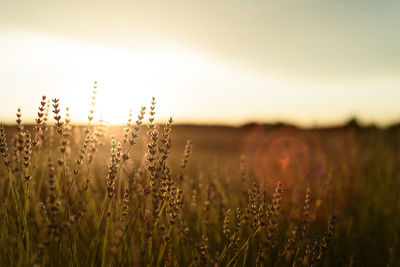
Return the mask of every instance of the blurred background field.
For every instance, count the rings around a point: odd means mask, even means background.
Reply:
[[[301,218],[305,191],[308,186],[311,190],[312,232],[323,232],[330,215],[335,214],[338,218],[335,232],[326,257],[325,266],[395,266],[399,263],[400,207],[400,198],[398,193],[400,189],[400,126],[393,126],[382,129],[374,126],[363,127],[353,120],[341,127],[302,129],[290,125],[278,124],[270,125],[250,124],[240,127],[188,125],[174,125],[171,133],[172,145],[168,161],[174,177],[179,181],[180,167],[187,140],[192,140],[192,151],[182,187],[185,194],[185,201],[191,202],[192,188],[209,184],[215,187],[215,198],[210,204],[224,210],[233,205],[245,207],[247,202],[247,188],[251,188],[251,183],[257,183],[271,196],[277,181],[282,181],[284,190],[282,195],[283,213],[292,219],[282,218],[281,224],[285,225],[287,232],[280,237],[283,244],[294,222]],[[123,127],[109,126],[103,140],[104,146],[99,147],[95,154],[89,189],[93,201],[100,201],[103,195],[110,149],[110,136],[114,134],[117,141],[122,137]],[[133,151],[129,154],[133,160],[126,168],[127,171],[143,166],[148,138],[143,130]],[[82,142],[82,126],[74,126],[72,130],[70,158],[77,158]],[[209,243],[214,245],[210,251],[210,257],[217,257],[219,240],[217,236],[209,236]],[[15,134],[15,127],[9,125],[6,130],[8,136]],[[2,169],[2,185],[6,184],[6,172]],[[222,211],[216,223],[222,224],[224,215]],[[128,177],[121,174],[121,184]],[[245,173],[245,181],[240,180],[242,173]],[[202,212],[200,210],[187,213]],[[45,202],[46,198],[40,200]]]

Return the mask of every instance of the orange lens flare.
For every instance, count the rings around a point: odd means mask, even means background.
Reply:
[[[243,154],[245,154],[256,180],[266,191],[272,191],[278,181],[282,181],[286,190],[291,189],[301,184],[305,183],[309,186],[317,185],[318,181],[326,172],[325,165],[325,156],[317,139],[312,133],[293,127],[283,127],[269,131],[261,125],[256,125],[250,129],[249,133],[245,139],[243,146]]]

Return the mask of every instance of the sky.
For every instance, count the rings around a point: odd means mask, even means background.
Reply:
[[[87,119],[93,82],[98,81],[96,115],[112,123],[125,123],[130,109],[136,114],[143,105],[148,106],[153,95],[157,98],[157,117],[162,121],[171,116],[179,123],[222,124],[238,125],[249,122],[273,122],[282,121],[307,126],[339,124],[355,116],[363,122],[387,125],[400,120],[400,7],[400,1],[337,0],[333,1],[259,1],[253,0],[203,1],[40,1],[10,1],[0,0],[0,121],[8,123],[14,120],[16,111],[20,107],[25,121],[33,121],[42,95],[60,99],[62,107],[69,106],[73,122],[83,122]]]

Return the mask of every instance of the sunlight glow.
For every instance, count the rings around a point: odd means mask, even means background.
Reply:
[[[157,98],[156,118],[163,122],[171,116],[179,123],[195,123],[240,125],[249,122],[284,121],[305,125],[338,124],[352,116],[356,116],[367,122],[372,121],[388,124],[398,118],[398,78],[382,80],[375,77],[359,81],[343,80],[336,83],[323,81],[293,80],[289,74],[286,79],[278,76],[261,74],[228,61],[222,61],[212,55],[169,40],[152,40],[145,44],[139,44],[131,48],[105,45],[29,32],[9,32],[0,34],[0,93],[3,95],[1,121],[8,124],[14,122],[16,109],[21,106],[24,121],[33,122],[42,95],[60,99],[62,110],[69,106],[73,123],[86,123],[91,100],[91,88],[94,81],[98,81],[95,121],[100,117],[112,124],[126,124],[130,108],[136,115],[141,106],[148,106],[153,95]],[[376,88],[382,88],[383,93]]]
[[[221,99],[225,98],[227,94],[236,98],[244,88],[264,88],[264,82],[247,74],[243,71],[222,65],[209,59],[204,55],[190,51],[178,45],[166,42],[148,47],[137,47],[133,50],[129,50],[83,43],[74,42],[67,39],[51,38],[42,35],[34,34],[26,36],[16,35],[7,39],[9,43],[3,44],[13,56],[8,59],[8,72],[15,70],[16,77],[23,67],[26,73],[25,81],[14,79],[13,84],[17,90],[31,98],[40,99],[42,94],[52,98],[61,98],[61,105],[70,106],[72,121],[82,123],[86,122],[91,99],[91,86],[94,81],[98,81],[98,92],[96,100],[95,120],[101,116],[106,121],[112,124],[124,124],[127,120],[130,108],[136,114],[141,106],[148,105],[153,95],[158,101],[156,112],[159,119],[165,119],[171,116],[190,121],[200,115],[215,118],[215,114],[224,115],[225,111],[220,108]],[[36,106],[25,102],[22,108],[27,110],[26,114],[35,114]],[[208,104],[207,108],[199,106],[199,99]],[[16,107],[7,109],[8,113],[13,114]],[[30,88],[26,88],[26,81],[31,81]],[[197,107],[190,111],[188,107]],[[25,117],[30,121],[34,117]]]

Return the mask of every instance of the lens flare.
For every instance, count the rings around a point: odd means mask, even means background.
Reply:
[[[243,144],[243,152],[250,164],[257,183],[261,185],[268,191],[272,190],[278,181],[282,181],[285,185],[285,189],[291,189],[305,182],[309,187],[317,184],[319,179],[325,174],[325,157],[318,139],[312,134],[306,131],[293,127],[283,127],[269,130],[261,125],[255,125],[250,130]]]

